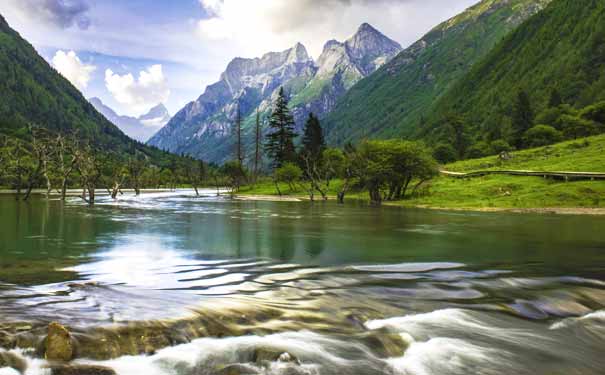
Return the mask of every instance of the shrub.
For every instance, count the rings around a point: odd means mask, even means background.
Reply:
[[[476,143],[468,149],[467,154],[468,158],[480,158],[486,156],[490,154],[490,146],[486,143],[488,142],[481,141]]]
[[[438,145],[433,151],[433,156],[439,163],[446,164],[457,160],[455,148],[448,144],[443,143]]]
[[[504,140],[500,139],[496,140],[490,143],[491,153],[492,154],[498,155],[503,152],[508,152],[512,151],[512,148],[509,143]]]
[[[275,174],[275,179],[279,182],[287,183],[291,191],[295,190],[295,184],[302,179],[303,172],[300,167],[293,163],[287,162],[281,168],[276,169]]]
[[[551,126],[545,125],[536,125],[525,132],[524,137],[524,144],[529,147],[538,147],[547,145],[555,143],[562,139],[562,135],[560,131]]]

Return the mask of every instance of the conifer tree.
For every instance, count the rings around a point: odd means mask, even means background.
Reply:
[[[551,94],[549,100],[549,107],[551,108],[555,108],[560,106],[563,102],[561,97],[560,94],[556,88],[551,91]]]
[[[280,168],[285,162],[294,162],[296,158],[294,145],[293,141],[296,135],[294,130],[295,122],[288,108],[288,103],[282,86],[280,90],[271,115],[269,123],[270,131],[266,137],[265,150],[272,161],[272,168]]]
[[[260,161],[261,156],[260,153],[261,132],[260,115],[258,107],[256,112],[255,131],[255,147],[254,170],[254,183],[257,180]]]
[[[533,126],[534,116],[529,97],[525,91],[521,90],[518,94],[513,107],[512,118],[512,123],[515,134],[515,142],[517,147],[521,147],[522,145],[524,133]]]
[[[235,154],[236,160],[239,164],[241,167],[243,164],[244,159],[242,147],[241,128],[241,115],[239,101],[237,104],[236,121],[236,125],[235,129],[236,135],[236,152]]]
[[[310,113],[305,125],[302,143],[303,148],[302,150],[303,154],[307,155],[314,159],[318,159],[321,154],[325,148],[325,142],[321,125],[319,119],[312,113]]]

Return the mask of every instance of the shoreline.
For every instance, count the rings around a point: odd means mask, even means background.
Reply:
[[[524,208],[502,207],[450,207],[419,205],[403,205],[396,202],[382,202],[383,206],[420,209],[459,212],[480,212],[528,214],[557,215],[578,215],[601,216],[605,216],[605,207],[534,207]],[[234,199],[245,201],[300,202],[310,201],[307,196],[282,196],[282,197],[270,195],[239,194],[234,196]],[[354,200],[360,202],[368,201],[361,198],[348,198],[348,200]],[[332,201],[336,199],[331,197],[327,200]]]

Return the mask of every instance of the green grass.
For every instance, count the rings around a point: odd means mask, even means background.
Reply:
[[[462,209],[504,209],[605,207],[605,181],[581,181],[567,182],[535,177],[493,175],[468,179],[460,179],[442,176],[434,179],[416,194],[402,201],[388,202],[388,204],[409,207],[428,207]],[[598,172],[605,171],[605,135],[601,135],[574,141],[512,153],[513,159],[500,165],[496,156],[459,162],[444,166],[446,170],[469,171],[480,169],[523,169],[553,171],[587,171]],[[273,182],[267,179],[260,182],[253,188],[249,186],[241,188],[240,194],[259,195],[277,195]],[[280,188],[284,195],[308,198],[307,192],[301,187],[292,191],[284,184],[280,184]],[[352,191],[347,195],[347,199],[369,200],[366,191]],[[342,181],[335,181],[331,184],[330,197],[334,198],[341,185]],[[316,198],[321,199],[317,193]]]
[[[508,169],[523,170],[548,171],[605,172],[605,134],[578,140],[564,142],[553,145],[511,153],[512,160],[501,162],[497,156],[493,156],[477,159],[467,160],[447,165],[443,168],[450,171],[464,172],[480,170]]]

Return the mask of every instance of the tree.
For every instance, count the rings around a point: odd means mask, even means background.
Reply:
[[[467,151],[467,157],[470,158],[480,158],[489,155],[490,151],[490,147],[488,143],[484,141],[479,141],[472,145]]]
[[[246,176],[246,172],[242,165],[238,161],[232,160],[234,161],[229,161],[224,164],[221,169],[222,174],[228,179],[231,186],[231,193],[237,192]]]
[[[199,186],[202,185],[206,178],[207,170],[206,172],[206,167],[204,162],[200,160],[191,160],[187,165],[187,170],[186,172],[189,182],[195,191],[197,197],[200,195],[198,189]]]
[[[42,174],[45,178],[47,189],[47,197],[50,193],[51,186],[48,171],[48,162],[50,158],[51,152],[50,144],[47,133],[44,130],[32,127],[30,129],[32,156],[36,167],[31,168],[28,174],[27,190],[23,200],[28,200],[31,194],[33,188],[38,181]]]
[[[303,152],[301,155],[302,163],[304,167],[305,176],[309,183],[309,191],[310,199],[313,200],[315,191],[319,192],[324,200],[328,200],[328,192],[331,180],[344,175],[345,162],[345,158],[344,154],[341,150],[333,148],[328,148],[323,151],[319,157],[313,157],[310,152]]]
[[[552,108],[558,107],[563,104],[563,102],[561,96],[559,92],[555,87],[551,92],[548,105],[551,109]]]
[[[533,125],[534,120],[534,116],[529,97],[525,91],[521,90],[517,95],[516,100],[513,106],[512,115],[512,123],[515,134],[514,139],[516,146],[520,148],[523,146],[523,137],[526,131],[530,129]]]
[[[302,149],[301,153],[304,154],[313,159],[319,159],[321,156],[323,151],[326,147],[322,128],[319,119],[312,113],[310,113],[304,128],[302,143]]]
[[[563,115],[560,119],[561,126],[564,134],[566,138],[571,139],[575,139],[592,135],[596,134],[598,132],[598,128],[594,122],[578,117],[570,115]]]
[[[271,131],[267,134],[266,138],[265,149],[269,157],[272,161],[272,166],[275,170],[288,162],[294,162],[296,158],[294,145],[293,141],[296,135],[294,129],[294,120],[288,108],[288,103],[282,86],[279,91],[278,97],[276,101],[270,118],[269,125]]]
[[[503,152],[509,152],[513,149],[512,148],[505,140],[499,139],[498,140],[494,140],[490,145],[491,154],[498,155],[502,153]]]
[[[560,131],[551,126],[545,125],[537,125],[527,130],[524,136],[524,144],[528,147],[538,147],[547,145],[555,143],[562,139],[562,135]]]
[[[601,124],[605,124],[605,101],[601,101],[586,107],[580,111],[580,116],[584,119],[597,122]]]
[[[275,181],[279,183],[280,182],[286,183],[289,187],[290,191],[295,191],[295,185],[302,177],[303,172],[297,165],[291,162],[287,162],[282,166],[275,170]]]
[[[260,160],[261,156],[260,154],[261,132],[260,113],[257,107],[256,115],[255,128],[255,150],[254,167],[253,174],[254,172],[253,180],[254,184],[256,184],[258,176]]]
[[[437,164],[426,147],[421,143],[397,140],[390,140],[386,141],[369,141],[363,142],[356,153],[352,166],[354,173],[359,179],[363,186],[368,189],[371,202],[378,205],[385,199],[392,200],[405,198],[408,187],[414,179],[418,181],[414,189],[437,174]]]
[[[446,117],[445,121],[445,125],[447,132],[447,136],[456,152],[459,160],[463,158],[469,145],[470,141],[468,134],[468,128],[465,119],[461,116],[457,114],[451,114]]]
[[[242,145],[242,133],[240,105],[238,100],[236,112],[236,118],[235,131],[236,139],[235,141],[236,145],[235,160],[239,162],[243,167],[244,157]]]
[[[83,189],[81,198],[91,205],[95,203],[95,194],[96,188],[102,176],[101,166],[101,162],[97,155],[97,151],[93,149],[90,145],[86,144],[80,148],[79,152],[80,154],[78,158],[77,167],[81,180],[81,185]],[[88,199],[86,196],[88,192]]]
[[[457,153],[455,149],[450,144],[446,143],[439,143],[433,152],[433,156],[439,163],[446,164],[457,160]]]
[[[140,195],[141,183],[143,174],[147,166],[148,162],[147,156],[140,152],[135,151],[134,155],[130,156],[128,160],[127,168],[130,184],[134,190],[136,196]]]
[[[58,180],[58,184],[60,188],[61,200],[65,201],[69,178],[76,169],[79,158],[81,154],[76,136],[69,137],[65,137],[59,134],[55,139],[54,144],[55,150],[52,163],[54,166],[55,175]]]

